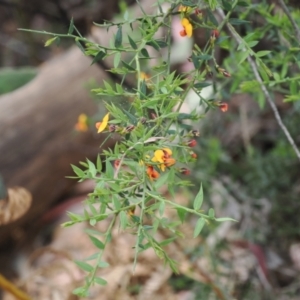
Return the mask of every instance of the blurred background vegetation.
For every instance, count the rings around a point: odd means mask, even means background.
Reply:
[[[224,66],[233,76],[220,86],[216,80],[215,89],[212,93],[216,100],[229,101],[229,111],[225,114],[214,111],[208,113],[198,126],[201,134],[197,151],[198,158],[192,170],[191,178],[197,190],[199,182],[203,183],[207,207],[215,206],[219,217],[226,216],[238,218],[238,223],[231,226],[218,236],[218,228],[213,225],[204,231],[202,244],[193,249],[186,249],[186,253],[192,261],[205,256],[214,282],[224,292],[232,290],[236,299],[300,299],[300,258],[293,252],[300,253],[300,174],[299,161],[291,148],[259,90],[246,90],[241,87],[241,83],[252,79],[251,70],[247,64],[238,65],[239,55],[235,50],[236,46],[231,38],[220,47],[219,64]],[[70,41],[62,41],[60,47],[45,48],[44,43],[48,37],[18,31],[17,27],[66,33],[72,16],[79,31],[84,35],[89,35],[92,22],[101,23],[119,13],[126,2],[122,1],[44,0],[18,1],[0,0],[0,94],[11,92],[33,79],[42,63],[62,52],[70,46]],[[300,75],[300,49],[291,25],[277,1],[263,1],[245,1],[249,6],[239,7],[234,17],[250,22],[242,23],[236,27],[243,37],[253,32],[259,42],[253,49],[257,51],[268,50],[272,52],[263,59],[268,67],[283,78]],[[299,96],[299,82],[295,88],[286,83],[272,87],[270,91],[279,110],[284,122],[300,149],[300,101],[284,102],[285,97],[292,93]],[[173,275],[168,282],[175,291],[189,290],[193,291],[195,299],[223,299],[213,285],[204,282],[200,283],[184,275]],[[290,2],[289,6],[295,21],[300,26],[299,2]],[[244,262],[250,257],[255,259],[248,265],[244,266],[239,255],[244,256]],[[208,242],[214,237],[213,251],[208,251]],[[132,294],[138,293],[139,285],[132,284]],[[177,64],[173,66],[179,73],[184,64]],[[201,38],[196,31],[195,40],[201,46]],[[241,249],[246,252],[236,254],[234,249]],[[127,1],[128,6],[135,1]],[[228,35],[228,31],[221,34]]]

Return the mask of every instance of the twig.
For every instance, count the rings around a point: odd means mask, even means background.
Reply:
[[[2,275],[0,273],[0,287],[4,290],[5,290],[15,296],[15,299],[22,300],[31,300],[31,297],[21,290],[16,286],[8,280]]]
[[[300,29],[295,21],[292,16],[288,8],[283,0],[278,0],[279,3],[281,7],[287,16],[293,27],[296,33],[297,40],[299,43],[300,39]]]
[[[247,56],[249,57],[247,59],[253,71],[255,77],[258,82],[259,83],[265,97],[270,106],[273,111],[276,120],[278,124],[284,133],[289,142],[294,150],[296,155],[300,161],[300,152],[296,145],[295,141],[294,140],[290,134],[288,130],[284,124],[277,108],[273,101],[271,96],[263,82],[263,81],[258,71],[257,65],[251,56]],[[231,24],[227,23],[227,27],[234,38],[239,45],[243,43],[242,39],[235,30],[232,26]],[[224,19],[225,15],[222,9],[218,8],[217,10],[222,19]]]

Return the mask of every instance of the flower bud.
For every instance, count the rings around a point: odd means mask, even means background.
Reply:
[[[181,174],[186,175],[190,175],[191,171],[189,169],[185,168],[182,168],[179,170]]]
[[[212,30],[211,35],[211,37],[215,38],[215,39],[219,37],[220,33],[217,29],[213,29],[215,30]]]
[[[197,145],[197,141],[194,139],[191,140],[187,142],[187,146],[191,147],[195,147]]]
[[[109,132],[115,132],[117,127],[115,126],[117,125],[112,124],[108,126],[110,127],[108,128]]]
[[[135,128],[135,126],[133,125],[129,125],[125,128],[125,132],[129,133],[130,132],[134,130]]]
[[[192,158],[195,159],[197,158],[197,154],[194,152],[192,152],[191,155]]]
[[[199,137],[200,136],[200,132],[197,130],[192,130],[191,132],[194,137]]]
[[[139,121],[140,121],[141,124],[145,124],[147,121],[148,120],[144,117],[141,117]]]
[[[218,105],[220,109],[222,112],[226,112],[228,109],[228,103],[222,102],[221,101]]]

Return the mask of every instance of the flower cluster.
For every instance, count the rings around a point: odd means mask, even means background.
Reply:
[[[175,159],[170,156],[172,156],[172,152],[171,149],[167,148],[163,148],[163,149],[156,150],[154,153],[154,157],[152,158],[152,162],[157,163],[158,163],[158,168],[162,171],[164,172],[166,168],[166,167],[170,167],[176,163],[176,161]]]
[[[160,177],[160,173],[156,170],[155,166],[156,167],[163,172],[165,171],[167,167],[169,167],[173,166],[176,162],[176,161],[172,156],[172,150],[168,148],[163,148],[155,151],[153,157],[151,158],[151,162],[155,163],[155,165],[146,164],[147,167],[146,172],[150,180],[154,180]]]

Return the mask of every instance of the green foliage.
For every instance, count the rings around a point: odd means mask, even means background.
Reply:
[[[0,95],[3,94],[8,93],[24,85],[34,78],[35,77],[37,73],[36,69],[31,68],[27,67],[23,67],[25,68],[20,68],[16,69],[6,68],[0,69]]]
[[[201,210],[205,198],[202,183],[190,207],[182,206],[174,201],[174,193],[180,189],[191,186],[191,182],[182,178],[190,172],[185,166],[195,161],[191,147],[196,146],[198,133],[186,121],[196,122],[206,116],[207,112],[218,107],[225,112],[228,107],[222,102],[224,98],[233,93],[247,92],[254,95],[260,106],[264,107],[265,101],[262,85],[275,91],[279,89],[286,93],[285,102],[297,101],[299,96],[299,75],[288,66],[292,62],[299,66],[298,43],[286,29],[291,26],[288,19],[272,13],[271,8],[263,3],[253,4],[249,1],[204,0],[200,1],[164,1],[169,4],[169,9],[163,12],[161,2],[157,3],[159,13],[152,15],[147,14],[140,5],[142,17],[131,19],[123,1],[120,5],[124,18],[116,22],[108,21],[104,24],[94,24],[114,31],[114,36],[109,45],[101,45],[88,40],[79,34],[72,19],[70,23],[68,34],[60,34],[32,31],[38,33],[48,34],[53,37],[46,42],[46,46],[61,38],[71,38],[84,54],[91,57],[92,64],[113,56],[113,66],[108,70],[122,79],[115,83],[104,81],[102,86],[95,88],[93,92],[105,99],[104,103],[109,112],[98,125],[98,133],[107,132],[109,138],[116,133],[120,139],[114,148],[103,151],[103,166],[99,155],[96,164],[87,159],[80,167],[72,165],[76,180],[93,179],[96,184],[95,190],[87,196],[83,215],[68,213],[70,220],[63,225],[68,226],[81,222],[88,222],[92,227],[103,220],[109,220],[109,227],[99,235],[93,231],[87,232],[98,253],[91,258],[96,262],[76,261],[77,265],[87,273],[85,284],[73,292],[80,296],[86,296],[92,284],[106,285],[106,281],[97,276],[97,270],[108,265],[101,259],[112,236],[112,230],[116,225],[123,231],[130,231],[136,235],[136,243],[132,245],[135,252],[134,268],[140,253],[150,248],[176,273],[178,264],[167,254],[166,246],[182,235],[177,227],[185,221],[187,215],[192,215],[196,220],[193,236],[197,237],[208,224],[216,226],[218,222],[234,221],[230,218],[216,217],[214,208],[209,208],[207,212]],[[190,29],[201,28],[209,32],[205,47],[194,46],[188,58],[195,67],[186,74],[178,74],[170,71],[170,59],[171,55],[170,30],[166,38],[158,39],[155,34],[162,27],[171,28],[172,18],[180,16],[182,22],[181,36],[187,35]],[[228,163],[228,159],[217,139],[211,137],[206,143],[207,150],[206,172],[210,175],[214,174],[219,167]],[[282,34],[290,43],[290,47],[283,47],[275,44],[274,49],[257,49],[261,40],[267,36],[272,28],[272,38],[276,40],[282,25],[285,29]],[[180,112],[184,100],[190,91],[194,91],[204,111],[187,113]],[[227,58],[222,62],[222,66],[218,65],[215,53],[217,47],[229,52]],[[171,237],[163,241],[158,241],[155,234],[160,227],[169,230]],[[262,16],[268,21],[258,28],[253,28],[251,21],[256,13]],[[168,220],[164,215],[166,208],[176,209],[178,220]],[[210,85],[213,89],[213,94],[206,98],[201,95],[202,90]],[[226,14],[220,23],[213,13],[222,9],[226,10]],[[261,84],[251,70],[250,57],[255,65],[258,75],[263,79]],[[111,101],[106,99],[118,99],[122,97],[128,99],[128,104],[125,108],[117,101]],[[126,79],[136,77],[135,87],[126,86]],[[165,184],[172,198],[167,198],[160,189]],[[223,29],[227,26],[236,39],[228,37]],[[156,51],[154,58],[150,47]],[[201,179],[208,180],[203,173]],[[209,80],[212,75],[216,82]],[[187,7],[180,9],[180,4]],[[205,16],[201,13],[205,8]]]

